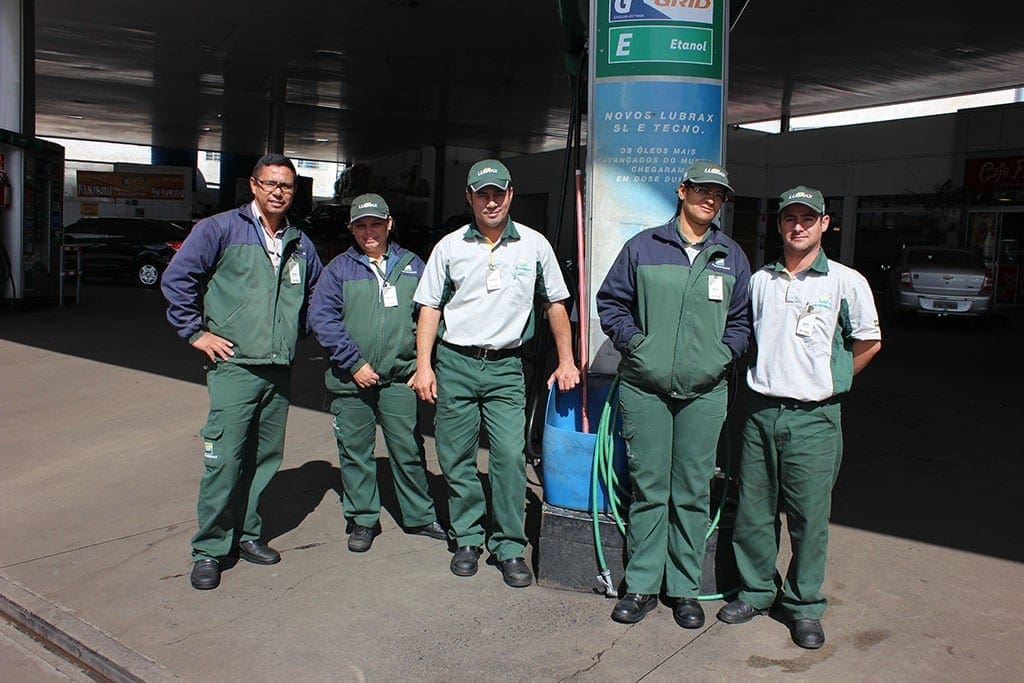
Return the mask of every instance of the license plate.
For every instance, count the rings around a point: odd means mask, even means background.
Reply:
[[[940,301],[936,300],[938,301],[933,301],[933,308],[940,309],[949,310],[958,308],[958,302],[952,301]]]

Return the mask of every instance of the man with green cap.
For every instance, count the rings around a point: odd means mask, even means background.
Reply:
[[[741,580],[739,596],[720,610],[717,619],[730,624],[744,623],[777,605],[788,623],[793,641],[802,648],[817,649],[826,641],[820,619],[828,603],[821,591],[825,571],[831,492],[840,468],[842,444],[840,397],[851,389],[853,376],[863,369],[882,347],[878,318],[870,286],[861,274],[826,257],[820,243],[830,221],[821,191],[801,185],[781,194],[778,227],[783,243],[783,256],[753,274],[750,284],[756,352],[746,376],[750,391],[740,468],[740,491],[733,544]],[[792,556],[780,594],[775,581],[779,547],[780,511],[786,513]]]
[[[416,372],[411,383],[420,398],[436,405],[435,440],[439,462],[448,483],[451,533],[458,547],[449,567],[456,576],[475,575],[484,540],[509,586],[522,587],[532,584],[532,575],[523,557],[526,541],[524,526],[526,489],[525,458],[525,394],[520,346],[533,335],[535,296],[543,300],[556,345],[559,365],[547,380],[565,391],[575,387],[581,377],[572,356],[569,318],[565,302],[570,297],[551,247],[543,235],[508,218],[514,191],[508,169],[499,161],[490,158],[474,164],[468,173],[466,197],[473,210],[473,221],[445,236],[434,248],[414,297],[422,306],[418,323]],[[476,462],[481,419],[489,441],[488,475],[492,512],[489,537],[485,537],[484,520],[487,508]],[[431,362],[432,351],[438,339],[436,374]]]
[[[747,349],[750,329],[748,305],[749,261],[737,243],[723,233],[713,220],[733,192],[724,167],[710,161],[697,161],[685,172],[677,188],[677,213],[667,224],[642,231],[625,243],[595,297],[602,328],[621,355],[619,400],[632,489],[627,539],[626,592],[613,609],[612,620],[635,624],[656,606],[662,587],[673,602],[673,617],[682,628],[701,628],[706,619],[698,600],[710,505],[710,482],[714,472],[719,436],[726,416],[729,369]]]
[[[437,521],[427,484],[423,443],[417,424],[417,397],[408,382],[415,368],[415,331],[417,308],[412,297],[424,268],[421,259],[389,239],[394,225],[386,200],[375,194],[363,194],[352,201],[349,226],[355,245],[333,259],[325,268],[310,303],[310,323],[320,344],[327,350],[332,364],[325,373],[325,384],[332,397],[331,406],[343,486],[342,507],[351,529],[346,547],[353,552],[369,551],[377,532],[381,506],[374,453],[377,421],[381,423],[402,520],[407,532],[444,541],[446,533]]]

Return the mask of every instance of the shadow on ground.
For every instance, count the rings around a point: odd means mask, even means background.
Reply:
[[[884,344],[881,354],[859,378],[844,406],[845,456],[834,498],[834,523],[1024,562],[1024,532],[1021,528],[1018,483],[1024,480],[1024,362],[1024,311],[1011,311],[987,326],[952,320],[924,320],[883,324]],[[164,304],[159,292],[111,285],[86,284],[81,303],[70,307],[0,313],[0,339],[202,384],[202,357],[174,334],[164,318]],[[336,466],[321,460],[279,473],[266,494],[265,505],[272,538],[298,525],[329,491],[341,489]],[[293,373],[293,404],[324,411],[322,376],[325,355],[313,339],[301,341]],[[381,463],[384,506],[393,517],[400,519],[386,466]],[[540,500],[529,500],[527,535],[536,546]],[[436,501],[444,500],[444,482],[434,475],[430,483]]]

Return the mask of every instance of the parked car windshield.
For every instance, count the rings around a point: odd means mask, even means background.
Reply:
[[[915,250],[910,253],[908,261],[910,265],[932,265],[950,267],[962,267],[983,268],[983,262],[980,256],[967,251],[945,250]]]

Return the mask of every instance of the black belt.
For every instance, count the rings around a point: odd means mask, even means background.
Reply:
[[[841,404],[841,395],[835,395],[827,399],[820,401],[801,401],[796,399],[770,396],[765,395],[754,392],[765,405],[778,405],[789,409],[802,410],[810,410],[821,407]]]
[[[441,339],[440,343],[447,348],[455,352],[468,357],[481,360],[493,361],[511,357],[517,357],[521,355],[521,346],[511,348],[499,349],[489,349],[473,346],[462,346],[450,343]]]

